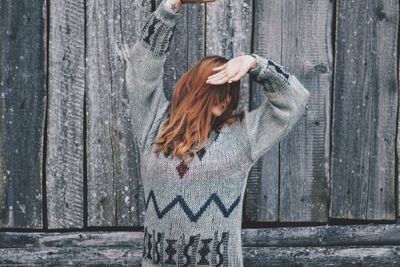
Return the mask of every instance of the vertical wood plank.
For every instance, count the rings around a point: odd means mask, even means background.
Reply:
[[[332,17],[333,11],[332,2],[327,0],[321,1],[286,1],[281,11],[283,35],[281,41],[282,49],[281,62],[291,73],[297,77],[310,92],[310,100],[303,115],[289,134],[281,143],[280,150],[280,172],[279,221],[290,222],[326,222],[328,218],[329,183],[328,178],[329,170],[327,166],[329,154],[329,127],[329,114],[325,111],[330,110],[331,80],[333,67],[332,56]]]
[[[276,221],[278,217],[279,175],[279,147],[275,145],[251,168],[247,182],[246,197],[244,207],[245,218],[243,218],[246,222],[265,221]],[[254,1],[254,6],[253,19],[254,23],[253,30],[253,52],[267,58],[281,55],[281,47],[280,42],[282,33],[280,19],[280,13],[282,1]],[[264,100],[266,96],[263,92],[261,85],[254,81],[251,81],[250,110],[256,109]]]
[[[301,118],[291,132],[280,143],[276,145],[257,162],[250,173],[248,186],[252,187],[252,205],[248,205],[246,211],[247,219],[251,221],[327,221],[328,176],[327,161],[329,150],[326,145],[329,141],[326,127],[327,117],[326,97],[329,96],[330,76],[332,52],[330,45],[331,39],[332,7],[329,1],[256,1],[254,19],[254,52],[271,59],[282,65],[292,74],[296,76],[311,93],[310,102]],[[253,82],[251,109],[257,108],[265,97],[260,84]],[[323,90],[313,89],[314,88],[323,88]]]
[[[187,32],[183,36],[182,40],[187,44],[187,48],[185,49],[187,54],[187,68],[183,71],[185,72],[195,63],[202,57],[206,55],[205,46],[206,48],[206,10],[207,4],[196,4],[194,5],[186,5],[187,9],[186,8],[187,15],[186,24],[187,22],[186,28]],[[179,44],[177,44],[175,49],[183,50]]]
[[[84,0],[77,1],[50,1],[49,67],[49,101],[47,127],[47,157],[46,166],[47,214],[49,229],[83,228],[83,216],[84,212],[83,199],[83,148],[84,144],[83,133],[84,93],[85,88],[84,13]]]
[[[166,97],[170,100],[172,97],[174,88],[176,83],[185,72],[199,59],[204,55],[205,29],[205,4],[183,4],[181,7],[180,14],[177,19],[173,37],[171,41],[170,48],[164,66],[163,86]],[[161,4],[162,0],[155,0],[155,7]]]
[[[110,61],[109,53],[112,53],[109,47],[113,47],[112,42],[110,45],[109,24],[113,25],[112,16],[113,11],[109,9],[109,5],[104,1],[87,1],[87,22],[86,26],[87,52],[87,74],[86,78],[87,84],[87,156],[88,221],[87,222],[88,226],[116,226],[116,193],[115,156],[113,141],[115,137],[114,129],[115,119],[114,100],[112,80],[112,65]]]
[[[47,7],[45,1],[19,1],[5,0],[0,2],[0,153],[0,228],[43,228],[42,206],[43,194],[42,188],[43,170],[43,150],[44,126],[46,106],[46,71]]]
[[[121,51],[124,46],[132,47],[139,37],[142,28],[151,12],[151,1],[133,1],[126,0],[110,2],[113,3],[108,9],[113,11],[108,13],[109,20],[114,23],[108,24],[107,35],[108,42],[112,44],[107,52],[110,58],[110,62],[112,71],[112,80],[111,95],[113,98],[112,108],[114,116],[113,123],[114,131],[113,143],[114,177],[114,185],[116,193],[116,226],[142,226],[144,220],[145,200],[143,192],[142,181],[140,175],[139,152],[131,131],[132,127],[141,127],[132,124],[130,120],[131,116],[127,93],[124,85],[125,81],[125,65],[124,67]]]
[[[145,23],[151,12],[151,1],[98,1],[88,0],[87,5],[87,92],[88,97],[87,106],[87,155],[88,167],[87,172],[88,186],[88,226],[139,226],[143,224],[144,218],[144,199],[140,176],[139,153],[130,129],[141,125],[132,125],[130,118],[129,102],[124,84],[124,64],[122,51],[130,49],[136,42]]]
[[[332,131],[332,190],[330,216],[336,218],[380,220],[390,220],[395,219],[395,153],[396,117],[398,105],[397,61],[399,12],[399,2],[394,0],[384,1],[363,1],[338,1],[337,6],[336,41],[334,104]]]
[[[399,191],[400,177],[399,175],[400,171],[400,166],[399,161],[400,155],[398,154],[400,150],[400,144],[399,123],[397,120],[396,139],[396,156],[395,168],[397,168],[396,177],[397,185],[395,182],[395,194],[397,191],[397,197],[395,205],[397,204],[396,216],[396,220],[395,222],[396,224],[400,223],[400,189]],[[397,41],[397,48],[394,59],[395,58],[397,58],[397,71],[396,69],[398,79],[397,80],[397,87],[400,91],[400,36],[400,13],[399,16],[397,28],[397,33],[396,37]],[[399,121],[400,115],[400,111],[399,107],[397,108],[398,112],[397,117]],[[398,101],[398,106],[399,106],[400,101],[399,103]]]

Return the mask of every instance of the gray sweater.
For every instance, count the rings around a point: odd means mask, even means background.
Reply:
[[[267,97],[258,108],[251,111],[244,111],[243,119],[234,124],[223,127],[220,133],[212,132],[205,146],[190,163],[186,164],[177,157],[173,159],[168,155],[161,153],[159,158],[153,151],[153,142],[166,115],[169,102],[163,93],[163,83],[164,63],[169,51],[169,46],[175,27],[176,20],[180,13],[172,13],[161,3],[155,11],[151,14],[141,32],[140,38],[126,55],[126,85],[132,117],[133,134],[140,149],[140,167],[145,197],[145,212],[142,266],[196,266],[243,266],[241,231],[243,198],[249,171],[252,165],[275,144],[288,134],[305,110],[309,97],[309,93],[295,76],[270,59],[255,54],[257,66],[248,73],[255,81],[263,85],[263,91]]]

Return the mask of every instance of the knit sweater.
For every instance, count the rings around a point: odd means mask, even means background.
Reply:
[[[262,86],[263,91],[267,97],[258,108],[251,111],[245,110],[242,119],[232,125],[224,125],[220,132],[212,131],[203,149],[196,153],[194,159],[188,164],[176,157],[161,152],[159,158],[153,151],[154,147],[153,143],[166,116],[169,103],[163,92],[164,63],[169,51],[170,42],[174,32],[177,17],[181,14],[168,11],[162,2],[146,21],[139,39],[126,55],[126,85],[133,127],[132,131],[140,151],[140,169],[145,199],[145,211],[142,266],[243,266],[241,231],[243,198],[250,167],[275,144],[288,134],[303,113],[309,98],[309,93],[294,75],[272,60],[254,53],[257,65],[249,71],[249,76]]]

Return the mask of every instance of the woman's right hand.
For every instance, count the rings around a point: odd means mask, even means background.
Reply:
[[[220,66],[216,67],[211,70],[216,71],[220,71],[209,76],[206,82],[208,84],[221,84],[234,82],[239,80],[248,73],[248,71],[256,67],[257,63],[255,58],[249,55],[241,55],[229,60],[228,62]]]

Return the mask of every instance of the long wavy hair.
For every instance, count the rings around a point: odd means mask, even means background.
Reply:
[[[235,82],[216,85],[206,83],[207,77],[219,71],[212,71],[213,68],[224,64],[229,61],[224,57],[216,55],[208,55],[197,61],[177,82],[175,86],[170,104],[167,110],[167,119],[160,125],[160,129],[158,135],[155,140],[156,148],[154,151],[158,156],[162,150],[166,156],[171,155],[173,159],[176,155],[180,160],[191,161],[195,153],[203,147],[208,139],[212,129],[218,132],[220,132],[224,124],[230,125],[242,119],[244,113],[235,111],[239,105],[240,93],[240,80]],[[220,116],[215,116],[212,112],[212,107],[222,103],[229,94],[231,96],[231,100],[226,109]]]

